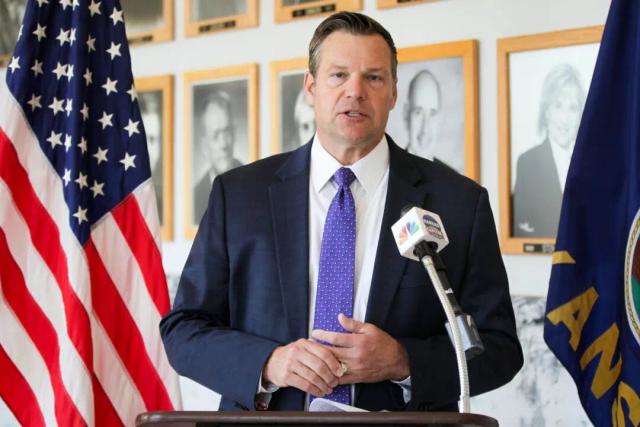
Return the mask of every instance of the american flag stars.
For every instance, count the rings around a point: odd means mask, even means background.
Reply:
[[[24,24],[24,37],[20,39],[9,65],[7,76],[9,86],[14,85],[17,98],[33,125],[42,148],[60,177],[70,214],[75,212],[76,231],[87,237],[90,224],[113,207],[122,192],[131,191],[150,176],[144,133],[131,72],[122,11],[112,0],[35,0],[34,7],[40,11],[28,17]],[[68,185],[72,180],[78,185]],[[73,81],[81,77],[81,83]]]
[[[9,65],[8,64],[8,68],[11,70],[11,74],[12,73],[16,72],[14,71],[21,68],[19,64],[19,61],[20,57],[17,57],[13,56]]]
[[[37,24],[37,28],[31,33],[34,34],[38,38],[38,42],[47,37],[46,34],[46,30],[47,26],[41,26],[38,22]]]
[[[88,7],[90,12],[90,16],[92,17],[97,14],[97,15],[101,15],[100,6],[101,2],[100,1],[96,2],[93,0],[91,0],[91,2],[89,6]]]

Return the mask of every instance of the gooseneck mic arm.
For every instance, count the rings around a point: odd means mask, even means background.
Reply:
[[[460,383],[460,389],[459,412],[464,413],[470,412],[470,397],[467,364],[467,360],[482,352],[484,348],[472,318],[462,312],[447,278],[446,269],[437,251],[443,248],[449,243],[438,215],[418,208],[405,209],[401,219],[392,228],[396,242],[402,255],[420,261],[427,272],[446,315],[447,321],[446,327],[455,351]],[[412,236],[407,238],[408,233]]]

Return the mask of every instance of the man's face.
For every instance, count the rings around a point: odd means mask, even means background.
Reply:
[[[303,107],[298,109],[298,113],[296,119],[297,128],[298,132],[298,137],[300,145],[301,145],[309,141],[313,136],[315,132],[315,116],[314,111],[312,107],[305,103]]]
[[[158,114],[151,113],[147,113],[142,115],[146,135],[149,158],[152,173],[156,173],[156,171],[160,170],[161,138],[161,126]]]
[[[434,147],[438,125],[438,115],[440,100],[436,84],[430,76],[424,75],[419,75],[408,96],[405,114],[409,139],[407,148],[411,152],[429,159],[433,159],[434,153]]]
[[[234,139],[233,128],[226,110],[221,105],[214,103],[209,103],[206,107],[203,113],[203,126],[202,145],[206,156],[212,168],[218,173],[222,173],[230,168],[233,152]]]
[[[317,130],[320,140],[330,148],[338,150],[357,149],[367,151],[373,148],[382,138],[387,122],[389,111],[394,107],[396,99],[396,83],[391,74],[391,50],[380,35],[363,36],[350,34],[345,32],[334,32],[325,39],[321,46],[319,62],[315,77],[309,74],[305,75],[305,89],[314,107]]]

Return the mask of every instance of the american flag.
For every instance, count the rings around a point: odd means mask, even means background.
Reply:
[[[17,420],[23,425],[133,425],[136,414],[151,410],[170,410],[181,406],[177,376],[170,367],[159,336],[158,323],[170,306],[161,260],[158,217],[144,133],[133,82],[122,11],[118,0],[29,0],[14,53],[10,59],[5,82],[0,82],[0,395]]]

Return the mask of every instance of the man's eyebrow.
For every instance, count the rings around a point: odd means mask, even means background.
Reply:
[[[388,70],[384,67],[370,67],[372,68],[368,68],[364,71],[367,73],[374,72],[381,72],[386,73]],[[345,65],[335,64],[329,64],[328,68],[331,69],[337,69],[341,70],[348,69],[349,67]]]

